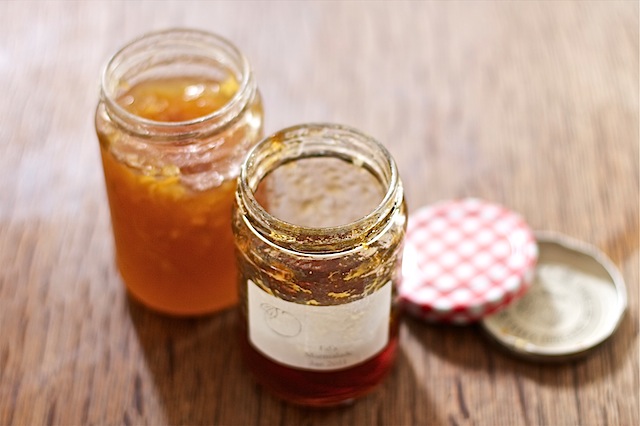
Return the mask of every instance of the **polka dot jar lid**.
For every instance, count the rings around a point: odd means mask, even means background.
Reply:
[[[472,323],[488,315],[499,311],[524,294],[532,284],[538,253],[538,248],[532,231],[519,215],[501,206],[472,198],[443,202],[422,208],[410,216],[406,236],[401,281],[399,292],[401,302],[409,313],[427,321],[460,324]]]

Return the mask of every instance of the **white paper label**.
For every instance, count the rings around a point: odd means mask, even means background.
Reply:
[[[249,280],[248,285],[248,308],[249,338],[254,347],[268,357],[282,364],[302,369],[317,370],[332,370],[345,368],[367,360],[382,350],[388,342],[392,287],[391,281],[371,295],[364,298],[347,304],[327,306],[302,305],[280,299],[269,294]]]

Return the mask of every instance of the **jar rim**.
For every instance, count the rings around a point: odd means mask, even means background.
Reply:
[[[367,242],[373,241],[388,225],[388,220],[398,206],[404,202],[404,197],[397,167],[389,151],[377,140],[354,128],[340,124],[326,123],[309,123],[292,126],[279,131],[265,138],[250,150],[241,166],[236,193],[236,200],[251,217],[253,223],[244,222],[259,233],[264,239],[283,248],[287,248],[297,252],[327,253],[342,252],[353,247],[354,243],[367,237]],[[362,156],[363,161],[369,161],[371,167],[377,155],[384,176],[374,175],[386,188],[383,198],[374,209],[359,219],[340,225],[324,227],[314,227],[298,225],[283,220],[269,213],[255,198],[254,192],[259,182],[269,173],[288,161],[271,161],[261,172],[261,176],[255,178],[255,183],[250,178],[250,174],[269,158],[264,154],[271,144],[277,141],[280,153],[287,149],[292,149],[291,153],[297,152],[300,156],[289,158],[289,162],[314,156],[304,154],[301,147],[287,147],[287,144],[296,144],[305,139],[340,141],[340,137],[351,138],[374,152],[374,156]],[[335,143],[327,147],[326,156],[341,157],[341,145]]]
[[[106,103],[109,115],[121,122],[132,122],[144,127],[158,131],[177,130],[181,133],[192,133],[192,127],[212,122],[221,121],[220,126],[225,125],[238,114],[228,117],[236,110],[243,111],[256,91],[255,82],[253,78],[251,67],[247,58],[234,44],[223,36],[202,30],[186,28],[171,28],[163,30],[146,33],[126,44],[109,58],[101,73],[101,99]],[[220,47],[230,54],[229,58],[237,65],[239,77],[238,89],[231,98],[221,107],[207,114],[192,119],[181,121],[159,121],[146,118],[130,112],[119,104],[114,96],[116,91],[106,89],[110,86],[109,80],[117,69],[122,65],[128,55],[145,53],[145,49],[162,44],[198,43],[212,47]]]

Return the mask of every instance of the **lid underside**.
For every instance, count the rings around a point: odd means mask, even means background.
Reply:
[[[483,320],[481,324],[487,333],[499,343],[511,351],[526,358],[548,361],[570,359],[584,354],[608,338],[618,327],[626,307],[626,291],[622,277],[611,261],[593,247],[556,234],[537,233],[539,257],[533,284],[525,296],[508,308]]]

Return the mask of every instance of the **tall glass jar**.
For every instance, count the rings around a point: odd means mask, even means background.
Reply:
[[[406,220],[406,210],[402,186],[395,163],[386,149],[373,139],[351,128],[327,124],[310,124],[285,129],[261,141],[250,153],[242,166],[237,189],[233,225],[240,276],[240,328],[246,364],[262,384],[277,395],[293,403],[315,406],[335,405],[349,402],[373,389],[386,375],[393,363],[398,339],[398,319],[395,284],[398,277]]]
[[[96,112],[95,123],[100,146],[115,241],[117,266],[131,295],[153,309],[173,315],[200,315],[237,304],[237,274],[234,262],[231,211],[237,179],[243,157],[261,137],[263,118],[262,103],[250,65],[244,55],[226,39],[205,32],[179,29],[149,34],[127,45],[110,59],[102,74],[101,97]]]

